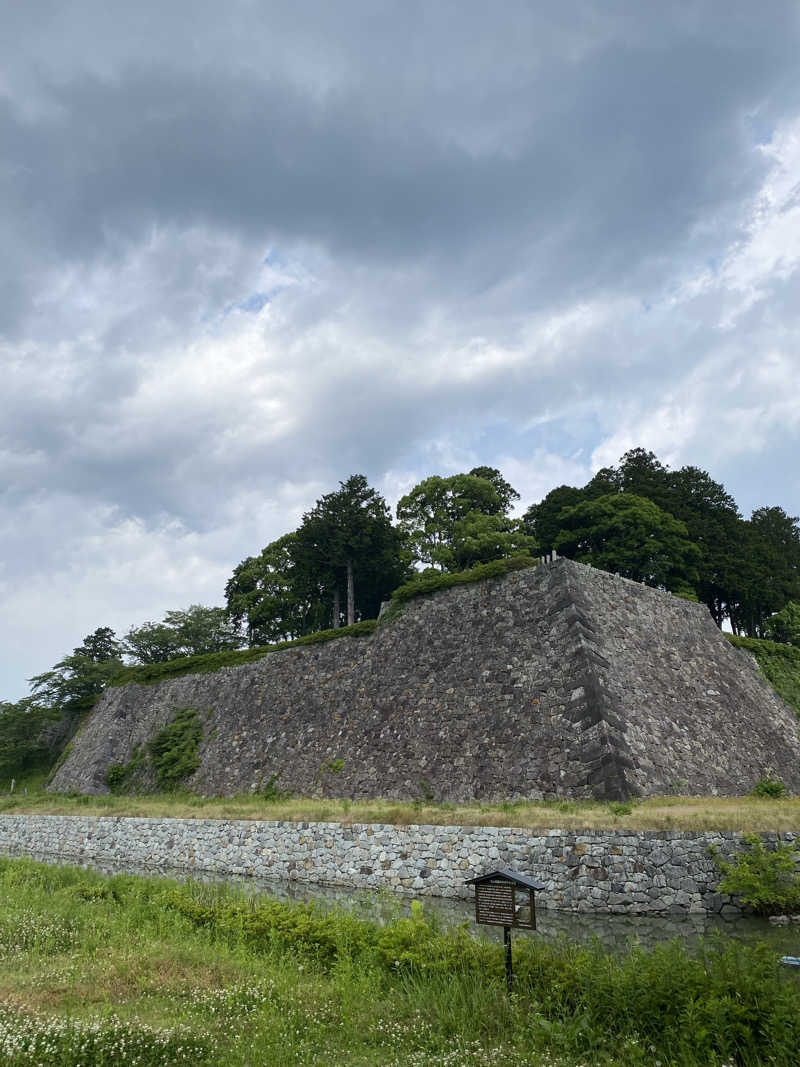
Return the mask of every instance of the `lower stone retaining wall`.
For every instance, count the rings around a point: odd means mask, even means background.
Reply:
[[[463,884],[468,877],[502,866],[536,876],[548,887],[536,899],[541,907],[586,912],[594,911],[633,914],[734,913],[738,910],[728,897],[715,893],[717,874],[709,851],[712,844],[726,858],[738,849],[742,834],[712,831],[557,830],[537,831],[517,828],[248,821],[79,816],[0,815],[0,853],[33,855],[63,862],[127,864],[157,872],[164,869],[249,875],[259,878],[371,889],[387,888],[400,893],[467,898],[473,892]],[[800,832],[762,834],[767,841],[796,841]]]

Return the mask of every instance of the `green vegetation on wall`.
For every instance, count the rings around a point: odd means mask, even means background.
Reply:
[[[536,566],[537,561],[526,554],[495,560],[458,572],[425,572],[396,589],[392,594],[392,600],[402,603],[421,596],[453,587],[459,585],[480,582],[512,572]]]
[[[109,766],[105,780],[110,791],[115,794],[122,794],[128,791],[137,770],[145,766],[147,762],[147,755],[142,746],[136,746],[130,760],[126,763],[114,763]]]
[[[783,842],[776,843],[774,847],[768,848],[759,834],[749,834],[744,839],[744,848],[730,861],[725,861],[714,852],[715,862],[722,876],[718,886],[718,892],[731,894],[738,897],[759,915],[794,914],[800,909],[800,878],[795,871],[800,855],[800,851],[795,845]]]
[[[190,674],[212,673],[227,667],[232,667],[257,660],[274,652],[289,648],[322,643],[344,637],[357,637],[371,634],[377,626],[377,620],[364,620],[351,626],[321,631],[294,640],[242,650],[226,651],[176,659],[163,662],[125,667],[115,673],[110,685],[119,686],[130,684],[151,685],[172,678]]]
[[[196,709],[186,708],[177,711],[170,722],[150,741],[148,746],[156,774],[159,787],[166,791],[174,790],[199,767],[199,747],[203,733],[202,724]]]
[[[750,651],[755,657],[762,673],[782,699],[800,716],[800,648],[795,646],[762,639],[739,637],[734,635],[726,634],[728,640],[737,647]]]

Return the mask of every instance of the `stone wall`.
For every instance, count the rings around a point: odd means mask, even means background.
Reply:
[[[766,773],[778,774],[794,791],[800,791],[800,735],[797,718],[761,677],[751,656],[732,647],[717,629],[705,607],[567,560],[560,561],[419,598],[370,636],[278,651],[254,662],[208,674],[181,677],[150,686],[131,685],[107,690],[52,781],[52,789],[104,792],[109,765],[127,762],[181,708],[196,708],[205,724],[200,764],[187,787],[206,795],[258,790],[270,781],[298,794],[349,797],[432,797],[450,801],[592,795],[609,799],[660,793],[745,793]],[[144,774],[139,786],[154,785]]]
[[[727,858],[737,849],[741,835],[728,832],[530,830],[504,827],[410,826],[111,817],[1,815],[0,820],[0,853],[44,856],[60,862],[106,863],[150,870],[175,869],[377,890],[383,888],[406,894],[469,898],[471,891],[463,883],[474,874],[504,866],[536,877],[547,885],[537,900],[541,907],[575,911],[632,914],[737,913],[733,902],[715,892],[717,876],[709,849],[713,845]],[[800,833],[762,834],[769,841],[800,839]]]

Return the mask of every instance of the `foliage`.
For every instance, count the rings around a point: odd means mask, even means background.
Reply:
[[[760,637],[773,635],[766,634],[766,620],[793,599],[800,601],[800,527],[797,520],[776,507],[756,509],[749,520],[743,520],[731,495],[706,472],[689,465],[674,471],[663,465],[653,453],[637,447],[622,456],[617,466],[599,470],[584,487],[559,486],[526,511],[522,521],[545,554],[555,546],[566,556],[573,553],[566,543],[556,546],[565,509],[589,503],[607,495],[644,497],[686,526],[687,537],[697,550],[696,579],[690,583],[720,628],[727,617],[734,631]],[[613,560],[610,569],[618,569]]]
[[[766,622],[764,626],[765,636],[769,639],[781,643],[788,643],[800,648],[800,602],[789,601],[782,610],[772,615]]]
[[[196,604],[184,610],[168,611],[162,623],[146,622],[138,627],[131,628],[125,636],[124,651],[140,664],[163,662],[182,656],[202,655],[240,648],[244,642],[236,626],[230,619],[225,609],[218,607],[211,608]]]
[[[509,558],[495,560],[457,573],[423,572],[417,577],[397,588],[392,594],[393,602],[406,602],[416,597],[459,585],[480,582],[515,571],[525,569],[536,565],[537,561],[526,555],[520,555]]]
[[[489,482],[494,488],[499,500],[498,513],[507,514],[515,501],[520,500],[520,495],[507,481],[498,469],[486,466],[478,466],[468,472],[469,476],[480,478]]]
[[[398,501],[397,516],[416,560],[452,572],[479,558],[498,558],[529,542],[529,534],[510,520],[504,514],[516,493],[493,468],[474,468],[490,475],[460,474],[445,478],[434,476],[425,479]],[[471,537],[482,542],[477,556],[465,544]],[[485,522],[487,517],[494,521]]]
[[[176,711],[170,722],[150,741],[148,746],[157,777],[158,786],[168,791],[176,788],[198,768],[200,762],[198,753],[203,734],[202,724],[196,709],[187,708]]]
[[[349,636],[356,637],[370,635],[377,627],[377,620],[368,619],[347,627],[316,632],[292,641],[281,642],[268,646],[214,653],[205,655],[179,658],[167,662],[123,667],[115,673],[110,684],[116,686],[131,684],[155,684],[166,679],[191,674],[208,673],[254,661],[274,652],[289,648],[315,644]]]
[[[748,650],[754,655],[762,673],[782,699],[800,716],[800,649],[792,645],[778,643],[761,639],[740,637],[735,635],[725,634],[729,641],[737,647]]]
[[[758,797],[777,799],[787,796],[788,792],[784,783],[781,779],[774,778],[770,776],[764,776],[753,787],[750,791],[750,795]]]
[[[467,930],[441,931],[415,903],[410,916],[380,925],[348,914],[246,894],[233,886],[181,885],[168,880],[121,875],[108,878],[92,871],[0,857],[0,926],[10,934],[23,933],[6,965],[6,980],[14,995],[0,1010],[0,1058],[11,1066],[33,1063],[85,1065],[190,1063],[242,1067],[246,1064],[419,1065],[462,1067],[514,1062],[522,1067],[595,1064],[601,1067],[651,1067],[655,1062],[691,1067],[795,1063],[800,1033],[800,990],[792,975],[781,974],[773,950],[714,939],[692,954],[677,940],[650,951],[635,948],[610,956],[596,942],[585,947],[563,939],[517,938],[514,944],[515,995],[505,997],[502,944],[468,936]]]
[[[800,847],[780,842],[768,849],[759,834],[749,834],[744,837],[744,849],[731,861],[723,860],[716,851],[712,852],[716,864],[722,876],[717,891],[737,896],[758,914],[763,915],[793,913],[800,912],[800,877],[795,870],[800,859]]]
[[[613,570],[625,577],[650,585],[680,591],[691,587],[697,579],[698,550],[689,540],[685,524],[665,512],[649,499],[632,494],[607,494],[563,510],[560,517],[561,529],[555,540],[556,549],[569,557],[605,570]]]
[[[225,588],[227,613],[236,627],[246,623],[249,647],[254,647],[270,643],[291,640],[323,628],[330,617],[330,610],[317,587],[305,585],[300,579],[295,563],[297,535],[293,531],[266,545],[258,556],[247,558],[236,567]]]
[[[520,520],[514,520],[500,514],[488,515],[474,510],[453,524],[449,560],[450,570],[463,570],[479,564],[532,552],[535,544],[534,539],[524,531]]]
[[[147,764],[147,754],[142,746],[136,746],[130,760],[126,763],[115,763],[110,765],[105,776],[105,782],[112,794],[120,795],[129,790],[132,780],[138,770]]]
[[[302,591],[311,591],[327,605],[333,628],[339,627],[344,619],[349,626],[358,620],[377,616],[381,603],[408,572],[409,558],[400,532],[392,525],[390,511],[383,498],[369,486],[364,475],[354,475],[340,483],[340,490],[322,496],[304,517],[296,533],[292,551],[295,579]]]
[[[58,717],[64,716],[74,720],[90,710],[99,694],[108,683],[113,673],[122,666],[121,647],[115,639],[113,630],[103,626],[84,639],[83,643],[50,670],[30,679],[32,699],[35,703],[49,708],[56,712]]]
[[[48,760],[50,752],[44,733],[47,727],[59,714],[51,708],[38,705],[28,697],[14,703],[0,701],[0,778],[19,777],[27,772],[43,766]]]
[[[678,940],[647,952],[637,947],[618,957],[607,955],[597,943],[587,948],[563,941],[550,943],[535,939],[519,939],[515,946],[515,993],[529,1020],[528,1041],[537,1033],[540,1041],[590,1060],[626,1039],[649,1047],[651,1059],[682,1063],[763,1062],[761,1055],[783,1063],[800,1038],[800,990],[782,981],[772,954],[766,947],[753,949],[730,943],[708,944],[693,957]],[[473,939],[463,929],[444,933],[425,920],[421,908],[382,927],[346,914],[322,914],[312,905],[211,899],[190,889],[173,891],[168,904],[200,927],[233,944],[244,943],[264,952],[279,948],[332,973],[345,959],[365,971],[379,968],[387,980],[423,985],[432,991],[439,983],[481,979],[485,1004],[492,990],[502,988],[504,973],[502,945]]]

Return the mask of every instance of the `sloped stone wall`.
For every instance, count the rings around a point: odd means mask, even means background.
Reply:
[[[285,650],[246,665],[145,686],[130,685],[106,691],[52,782],[52,789],[104,792],[109,765],[126,762],[181,708],[196,708],[205,724],[200,766],[187,785],[205,795],[257,790],[270,781],[297,794],[351,797],[430,797],[452,801],[594,795],[608,799],[665,792],[742,793],[770,770],[800,792],[800,736],[797,719],[761,677],[751,657],[729,646],[703,607],[564,559],[552,563],[417,599],[371,636]]]

